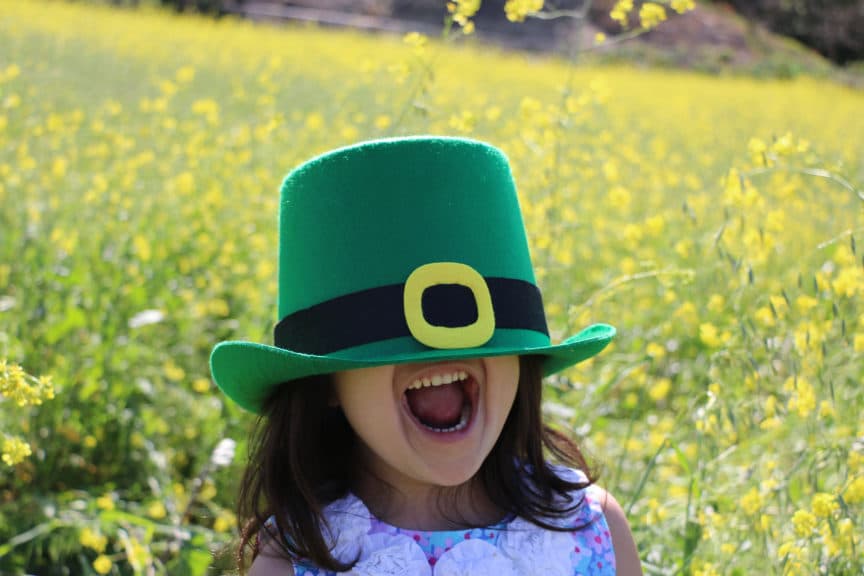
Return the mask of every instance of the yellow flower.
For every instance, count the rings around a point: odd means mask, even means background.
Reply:
[[[21,462],[25,459],[30,456],[32,452],[29,444],[17,437],[13,436],[5,436],[2,447],[2,461],[9,466],[13,466]]]
[[[685,324],[694,325],[698,320],[698,311],[694,303],[690,301],[686,301],[673,313],[673,317],[677,320]]]
[[[794,388],[794,392],[788,402],[788,409],[791,411],[797,411],[802,418],[806,417],[814,411],[816,406],[816,400],[815,391],[808,381],[803,378],[796,379],[791,378],[786,380],[786,386],[792,385]]]
[[[681,240],[677,241],[674,247],[675,252],[682,258],[688,258],[690,255],[693,248],[693,244],[692,240],[686,239]]]
[[[741,505],[747,515],[754,515],[763,507],[763,500],[757,488],[753,487],[741,498]]]
[[[823,493],[814,494],[812,505],[814,514],[818,517],[826,518],[832,515],[839,507],[839,506],[835,499],[831,494]]]
[[[793,136],[789,133],[787,133],[776,139],[771,148],[779,155],[784,156],[790,155],[796,151],[796,147]]]
[[[54,398],[54,389],[50,376],[35,377],[27,373],[20,365],[10,364],[5,360],[0,360],[0,396],[4,396],[20,407],[31,405],[41,405],[43,400]]]
[[[68,166],[68,161],[63,157],[56,157],[53,161],[51,169],[52,175],[59,179],[63,178],[66,174]]]
[[[184,369],[169,359],[163,365],[163,372],[167,379],[174,382],[182,380],[186,374]]]
[[[230,310],[229,305],[227,301],[221,298],[217,298],[207,302],[207,307],[210,314],[215,316],[222,317],[226,317],[230,314]]]
[[[3,106],[8,109],[12,109],[16,108],[20,105],[21,101],[21,97],[17,94],[10,94],[3,102]]]
[[[769,307],[763,306],[756,310],[754,317],[757,322],[762,326],[766,327],[770,327],[774,326],[776,322],[774,315]]]
[[[215,486],[212,482],[208,481],[204,483],[204,484],[198,496],[200,500],[205,502],[211,500],[217,494],[217,490]]]
[[[150,558],[150,554],[147,547],[145,546],[136,539],[133,538],[125,541],[127,558],[134,570],[139,571],[143,570],[145,564],[149,562]]]
[[[174,95],[178,91],[177,85],[172,82],[167,80],[164,80],[159,83],[159,89],[166,97],[170,97]]]
[[[853,450],[849,452],[847,459],[847,466],[851,474],[855,474],[860,471],[864,471],[864,455],[860,452]]]
[[[452,116],[449,121],[449,126],[456,131],[464,133],[470,133],[474,128],[475,122],[476,120],[474,115],[471,111],[465,110],[460,113],[460,114]]]
[[[843,497],[846,502],[854,504],[864,501],[864,476],[859,476],[852,481],[843,493]]]
[[[778,316],[782,318],[784,314],[788,309],[788,305],[786,300],[783,296],[777,295],[772,295],[768,297],[771,304]]]
[[[109,493],[99,497],[96,501],[97,507],[103,510],[111,510],[115,509],[115,505],[113,496]]]
[[[832,282],[832,290],[839,295],[849,298],[853,298],[856,294],[864,292],[864,273],[859,266],[848,266],[841,269],[837,276]]]
[[[455,13],[463,16],[467,18],[473,17],[480,8],[482,0],[453,0],[455,7]]]
[[[415,31],[406,34],[403,38],[403,42],[407,45],[413,48],[415,53],[420,54],[424,52],[428,44],[428,37]]]
[[[325,125],[325,120],[321,113],[317,112],[312,112],[306,117],[305,124],[305,128],[308,130],[313,131],[321,129]]]
[[[710,298],[707,306],[710,311],[717,313],[722,312],[725,306],[725,299],[723,295],[719,294],[713,294]]]
[[[607,37],[604,33],[600,32],[599,32],[595,34],[594,40],[594,44],[597,45],[603,44],[606,41]]]
[[[474,26],[471,19],[479,9],[482,0],[454,0],[446,5],[449,13],[452,14],[452,21],[462,27],[463,34],[469,34],[473,32]]]
[[[488,121],[493,122],[497,121],[501,116],[502,111],[500,107],[496,106],[491,106],[485,110],[485,117]]]
[[[212,99],[198,99],[193,102],[191,109],[192,113],[203,116],[218,115],[220,107],[216,101]]]
[[[226,511],[221,511],[215,520],[213,527],[214,531],[222,533],[228,531],[236,523],[236,519],[233,513]]]
[[[343,127],[340,134],[343,140],[348,142],[352,142],[358,139],[360,133],[357,128],[351,125],[346,125],[348,126]]]
[[[751,138],[748,144],[748,150],[754,163],[758,165],[765,165],[765,154],[767,150],[767,146],[764,141],[758,138]]]
[[[135,251],[139,258],[143,262],[147,262],[151,259],[152,255],[150,244],[148,239],[142,235],[136,235],[133,239],[133,243]]]
[[[650,498],[647,503],[648,510],[645,516],[645,523],[649,525],[656,525],[662,522],[668,515],[668,508],[664,506],[655,498]]]
[[[717,328],[711,323],[702,323],[699,327],[699,338],[702,343],[711,348],[717,348],[723,345],[731,336],[730,332],[725,331],[721,334]]]
[[[113,564],[110,558],[104,555],[100,554],[92,563],[94,570],[99,574],[108,574],[112,569]]]
[[[806,295],[801,295],[796,298],[795,303],[796,307],[800,312],[805,313],[813,309],[818,305],[818,301],[816,298]]]
[[[5,70],[2,74],[4,80],[11,80],[17,77],[20,73],[20,67],[16,64],[9,64]]]
[[[652,29],[658,25],[667,18],[666,10],[663,6],[652,2],[647,2],[640,7],[639,16],[641,26],[646,29]]]
[[[527,16],[541,11],[544,5],[544,0],[507,0],[504,7],[505,13],[508,20],[512,22],[523,22]]]
[[[666,356],[666,350],[664,346],[655,342],[650,342],[646,347],[646,354],[651,357],[657,359],[662,358]]]
[[[845,266],[855,266],[856,262],[856,256],[852,251],[850,246],[845,244],[838,246],[833,255],[833,260],[835,264],[842,267]]]
[[[389,116],[385,115],[380,115],[376,117],[374,123],[375,127],[380,130],[383,130],[387,128],[391,125],[391,120]]]
[[[816,517],[811,513],[805,510],[797,510],[794,514],[792,520],[793,526],[796,534],[803,537],[811,534],[816,527],[817,523]]]
[[[781,420],[776,416],[771,416],[762,421],[759,425],[761,430],[766,430],[764,431],[772,430],[778,428],[781,424]]]
[[[153,518],[158,520],[166,517],[167,511],[164,505],[161,501],[154,501],[148,506],[147,511],[147,515]]]
[[[195,76],[195,69],[190,66],[184,66],[177,70],[175,76],[176,82],[183,84],[191,82]]]
[[[649,397],[656,402],[665,399],[668,395],[671,388],[671,380],[668,378],[659,378],[649,390]]]
[[[783,543],[778,549],[777,554],[780,559],[784,559],[789,556],[793,557],[797,554],[798,550],[794,542],[789,541]]]
[[[205,393],[210,390],[210,380],[206,378],[196,378],[192,383],[192,387],[195,392],[201,393]]]
[[[864,333],[856,333],[853,339],[853,350],[857,353],[864,352]]]
[[[855,542],[854,537],[854,524],[850,518],[843,518],[838,523],[838,529],[840,545],[845,552],[851,554]]]
[[[633,0],[618,0],[610,12],[610,17],[617,22],[623,27],[627,28],[629,21],[629,14],[634,8]]]
[[[652,236],[659,236],[662,232],[665,226],[665,218],[661,215],[656,215],[650,217],[646,219],[645,224],[645,228],[647,233]]]
[[[671,5],[672,9],[679,14],[694,10],[695,6],[694,0],[672,0]]]
[[[107,538],[103,535],[93,531],[89,527],[85,527],[81,532],[79,536],[79,543],[83,546],[92,549],[97,552],[100,553],[104,552],[107,544]]]

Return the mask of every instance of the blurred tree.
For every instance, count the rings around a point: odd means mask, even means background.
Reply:
[[[220,15],[225,13],[227,5],[231,4],[236,5],[243,4],[244,0],[161,0],[162,4],[173,8],[179,12],[190,10],[195,10],[202,13]]]
[[[792,37],[813,48],[833,61],[842,64],[864,58],[864,0],[725,0],[745,17],[759,21],[776,33]]]

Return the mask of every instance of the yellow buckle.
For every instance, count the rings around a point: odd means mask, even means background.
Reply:
[[[493,335],[495,328],[495,318],[489,289],[484,278],[470,266],[461,263],[447,262],[439,262],[422,265],[413,271],[405,282],[403,303],[405,318],[410,332],[416,340],[429,347],[443,349],[467,348],[479,346],[487,342]],[[468,325],[455,327],[436,326],[428,323],[424,316],[422,308],[422,295],[427,288],[442,284],[455,284],[467,287],[472,292],[477,308],[477,320]]]

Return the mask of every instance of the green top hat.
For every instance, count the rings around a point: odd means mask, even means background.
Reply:
[[[210,359],[213,376],[219,387],[243,408],[259,414],[267,397],[278,384],[302,377],[350,369],[398,363],[515,354],[545,355],[544,372],[549,375],[599,353],[616,334],[613,326],[594,324],[556,346],[550,343],[540,292],[535,280],[513,179],[504,153],[486,143],[460,138],[410,137],[367,142],[326,153],[299,166],[287,176],[282,186],[280,207],[278,323],[274,329],[275,346],[246,342],[221,342],[214,349]]]

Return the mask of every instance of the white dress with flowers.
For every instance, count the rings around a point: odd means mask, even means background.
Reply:
[[[602,576],[615,574],[615,557],[608,525],[602,510],[598,487],[591,486],[573,494],[576,502],[583,502],[570,516],[547,523],[563,526],[584,526],[579,530],[564,532],[546,530],[520,518],[515,517],[489,527],[443,531],[406,530],[384,523],[373,516],[361,500],[351,493],[327,506],[324,513],[330,527],[334,557],[346,563],[359,555],[359,561],[348,574],[356,576],[414,575],[419,576]],[[302,561],[294,561],[296,575],[327,575],[332,574]],[[571,481],[586,481],[582,471],[556,468],[557,474]]]

